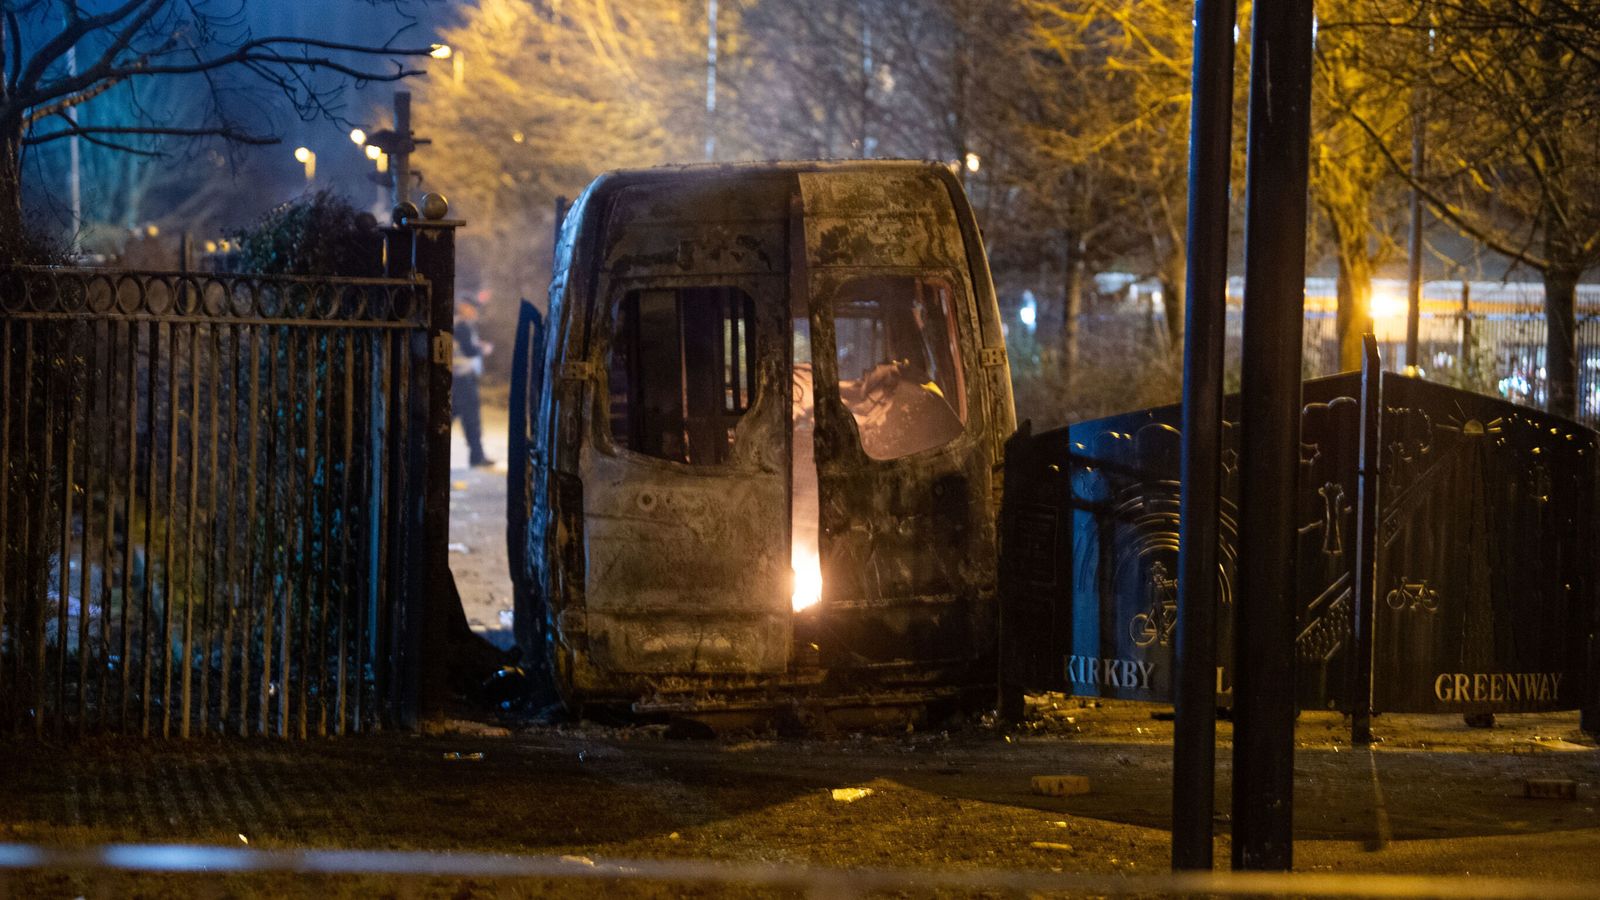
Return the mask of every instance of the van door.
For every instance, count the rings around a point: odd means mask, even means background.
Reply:
[[[786,289],[782,274],[630,274],[625,271],[602,280],[591,333],[599,346],[590,356],[598,389],[579,455],[583,491],[585,615],[591,661],[601,671],[646,674],[781,673],[790,657],[788,526],[788,400]]]
[[[810,303],[810,357],[815,397],[815,454],[818,477],[822,601],[802,618],[803,639],[818,643],[824,665],[918,664],[931,667],[967,661],[988,651],[995,562],[984,372],[980,364],[977,314],[961,236],[945,186],[924,171],[892,178],[821,173],[801,176]]]

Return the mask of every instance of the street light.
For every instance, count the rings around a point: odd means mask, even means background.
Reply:
[[[367,136],[363,129],[357,128],[353,128],[349,133],[350,140],[358,146],[365,145]]]
[[[294,158],[304,165],[305,180],[309,182],[315,179],[316,161],[316,154],[307,147],[301,146],[294,151]]]
[[[447,59],[451,57],[453,52],[452,48],[446,44],[433,44],[430,52],[430,56],[436,59]]]
[[[965,167],[970,172],[976,173],[980,169],[981,161],[979,155],[974,152],[966,152],[964,159]]]

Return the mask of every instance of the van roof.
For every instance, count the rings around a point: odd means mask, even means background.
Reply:
[[[820,160],[759,161],[665,165],[653,167],[611,170],[597,177],[594,183],[607,182],[633,183],[689,177],[716,177],[821,172],[906,171],[936,171],[953,178],[948,165],[937,161],[904,159],[824,159]]]

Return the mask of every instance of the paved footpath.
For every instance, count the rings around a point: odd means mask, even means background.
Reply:
[[[458,424],[453,429],[452,440],[449,560],[470,626],[499,647],[507,649],[514,645],[512,626],[512,602],[506,542],[507,413],[505,391],[485,390],[482,407],[485,451],[497,464],[488,468],[471,468],[468,463],[468,452]]]
[[[1165,871],[1169,844],[1171,723],[1153,720],[1147,706],[1047,698],[1027,727],[1009,734],[972,724],[958,731],[845,736],[830,741],[747,734],[703,741],[670,740],[662,727],[459,725],[461,732],[418,737],[390,734],[305,742],[198,740],[186,743],[106,739],[66,746],[0,742],[0,842],[74,846],[120,842],[182,842],[253,848],[350,848],[565,855],[584,859],[655,858],[955,871],[997,870],[1131,875]],[[1467,730],[1458,719],[1382,716],[1377,749],[1352,751],[1339,715],[1307,713],[1300,721],[1296,765],[1297,869],[1313,871],[1593,880],[1600,877],[1600,750],[1579,732],[1574,715],[1507,716],[1494,731]],[[204,887],[215,896],[361,896],[409,892],[452,897],[593,893],[594,883],[457,879],[418,883],[394,877],[217,876],[98,876],[30,873],[9,878],[13,896],[189,896]],[[1093,792],[1077,797],[1039,797],[1029,787],[1037,774],[1086,774]],[[1220,723],[1218,859],[1227,861],[1229,727]],[[1527,778],[1567,778],[1579,784],[1577,800],[1532,800],[1521,796]],[[680,896],[685,886],[631,884],[623,894]],[[754,889],[695,888],[696,896],[748,896]],[[833,799],[840,787],[871,789],[853,803]]]

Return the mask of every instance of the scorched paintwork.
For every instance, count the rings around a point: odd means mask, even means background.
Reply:
[[[626,702],[638,710],[706,710],[775,705],[800,696],[840,704],[921,703],[993,682],[999,453],[1015,419],[997,305],[978,230],[959,181],[943,166],[905,161],[688,167],[611,173],[596,179],[573,206],[560,233],[549,299],[548,336],[534,354],[527,468],[528,522],[512,523],[513,539],[527,542],[516,627],[524,651],[548,664],[567,701]],[[823,574],[820,601],[801,610],[792,607],[791,540],[810,541],[810,482],[807,455],[814,448],[817,549]],[[898,326],[937,346],[918,360],[890,353],[889,289],[915,290]],[[841,320],[886,358],[868,370],[840,372],[853,349],[836,347]],[[656,385],[641,385],[642,360],[676,353],[663,377],[684,397],[681,410],[660,401]],[[710,297],[719,306],[710,349],[696,345],[691,332]],[[690,396],[719,398],[710,413],[697,413]],[[943,425],[918,423],[920,409],[934,409]]]

